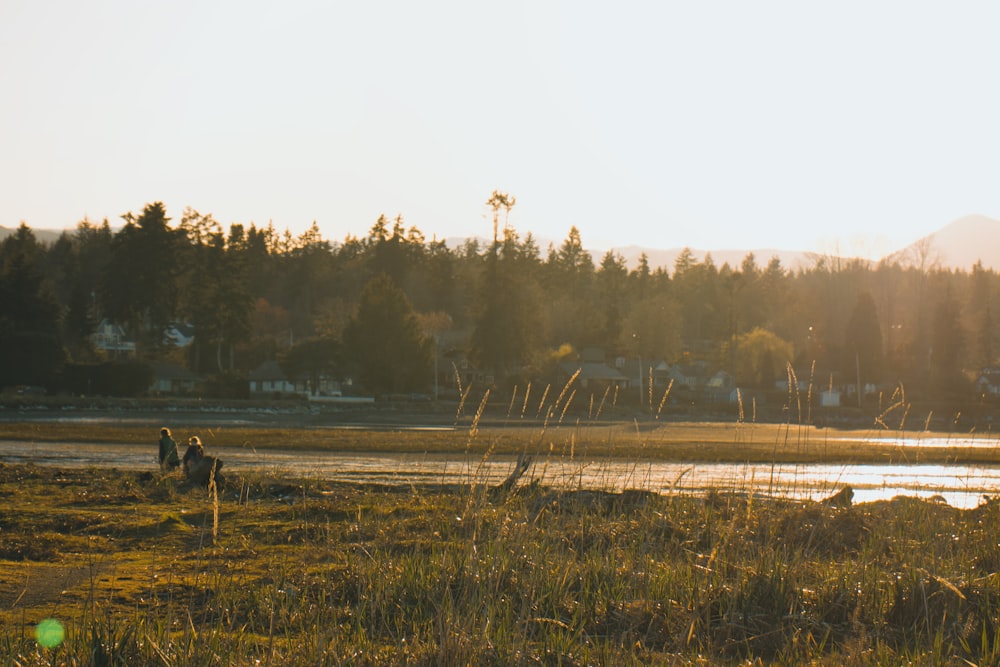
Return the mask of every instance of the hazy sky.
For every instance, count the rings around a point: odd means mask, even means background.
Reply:
[[[911,242],[968,213],[1000,217],[1000,4],[993,2],[629,2],[321,1],[2,0],[0,9],[0,226],[72,227],[85,216],[119,225],[121,214],[161,200],[176,221],[187,205],[224,223],[267,224],[299,234],[315,220],[328,240],[365,234],[382,212],[437,238],[492,234],[485,201],[495,188],[518,198],[510,221],[520,232],[561,241],[576,224],[586,245],[639,244],[661,248],[846,250],[876,256]]]

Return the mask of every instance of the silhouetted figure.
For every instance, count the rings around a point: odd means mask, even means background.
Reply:
[[[202,444],[198,436],[192,436],[188,442],[188,448],[183,458],[183,465],[186,478],[193,483],[203,486],[208,487],[213,479],[217,487],[222,487],[224,479],[219,472],[222,467],[223,462],[215,457],[206,455]]]
[[[171,436],[170,430],[165,427],[160,430],[160,437],[158,445],[158,458],[161,469],[168,471],[176,468],[180,465],[180,461],[178,457],[177,445]]]
[[[188,446],[182,460],[185,476],[190,477],[190,471],[191,467],[203,459],[205,455],[203,446],[198,436],[191,436],[188,441]]]

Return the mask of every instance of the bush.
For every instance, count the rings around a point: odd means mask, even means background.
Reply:
[[[249,398],[249,382],[245,375],[235,372],[226,372],[209,377],[205,383],[205,395],[209,398],[223,398],[244,399]]]
[[[147,392],[153,381],[153,369],[147,364],[135,361],[109,362],[97,364],[67,364],[63,370],[61,388],[65,392],[81,395],[98,395],[128,397],[139,396]]]

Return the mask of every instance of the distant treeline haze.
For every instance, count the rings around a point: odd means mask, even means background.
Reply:
[[[904,385],[909,396],[975,397],[975,374],[996,362],[999,276],[979,265],[958,272],[926,265],[924,258],[881,264],[822,256],[809,268],[790,271],[775,258],[746,256],[738,267],[683,252],[672,267],[650,266],[644,257],[632,268],[614,251],[592,258],[575,227],[561,244],[540,249],[530,233],[521,235],[505,222],[514,198],[493,193],[493,242],[468,241],[454,249],[397,219],[379,218],[365,237],[333,242],[323,239],[316,225],[299,236],[234,223],[226,231],[211,217],[187,208],[176,224],[160,202],[147,205],[139,215],[125,214],[122,228],[84,221],[50,245],[42,245],[25,224],[0,244],[0,386],[43,385],[56,390],[68,367],[106,362],[90,339],[101,321],[117,323],[136,344],[137,359],[168,362],[237,384],[264,361],[277,360],[288,370],[352,379],[357,390],[369,393],[430,391],[433,361],[475,368],[501,389],[555,381],[559,362],[576,359],[583,350],[602,350],[608,361],[618,358],[683,364],[698,361],[732,374],[740,388],[770,390],[791,368],[826,382]],[[192,327],[194,343],[182,349],[172,346],[163,332],[177,323]]]

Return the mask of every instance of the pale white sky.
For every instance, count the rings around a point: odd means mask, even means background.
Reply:
[[[518,197],[510,222],[520,231],[561,241],[576,224],[586,245],[639,244],[657,248],[844,250],[875,256],[901,247],[969,213],[1000,217],[1000,4],[993,2],[743,2],[610,2],[383,0],[356,2],[143,0],[3,0],[0,11],[0,226],[73,227],[83,216],[119,224],[121,214],[161,200],[176,221],[188,205],[224,223],[269,223],[298,234],[316,220],[329,240],[365,234],[381,212],[420,228],[428,238],[492,234],[485,201],[496,188]]]

